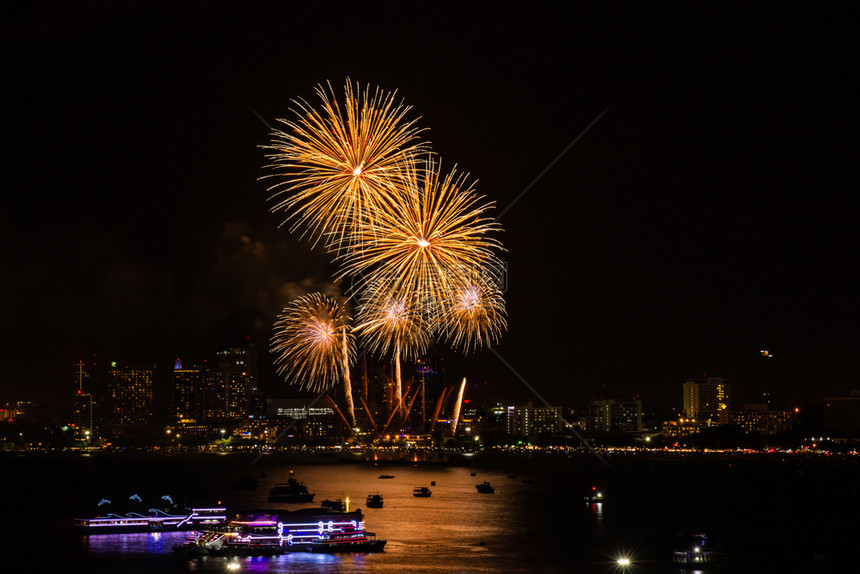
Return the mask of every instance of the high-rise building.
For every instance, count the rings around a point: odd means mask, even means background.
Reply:
[[[767,350],[760,350],[761,360],[761,402],[765,404],[770,408],[771,404],[771,372],[771,362],[774,355]]]
[[[718,420],[722,411],[731,409],[731,385],[723,379],[718,377],[708,377],[698,380],[687,380],[683,385],[683,409],[687,418],[695,420]]]
[[[202,422],[203,418],[204,403],[203,399],[204,391],[204,379],[203,374],[199,368],[194,366],[183,368],[181,360],[177,359],[174,366],[173,377],[174,388],[173,397],[173,413],[180,423]]]
[[[72,425],[76,442],[87,445],[98,438],[98,404],[96,396],[97,367],[95,360],[81,360],[74,364],[73,377],[75,388]]]
[[[225,384],[225,378],[223,373],[220,369],[213,367],[207,367],[203,372],[203,416],[204,420],[218,420],[227,418],[227,390]]]
[[[642,405],[641,400],[634,398],[613,398],[601,397],[591,399],[588,409],[587,427],[589,431],[612,433],[639,432],[642,430]]]
[[[116,362],[111,362],[106,370],[107,388],[107,422],[113,427],[121,425],[137,425],[151,423],[153,414],[153,379],[155,366],[151,364],[143,365],[121,365]]]
[[[244,418],[249,414],[251,396],[257,389],[257,357],[256,346],[252,344],[247,347],[232,348],[218,353],[217,358],[218,367],[223,375],[227,418]]]

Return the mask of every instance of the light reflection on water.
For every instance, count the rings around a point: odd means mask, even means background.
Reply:
[[[841,503],[820,511],[820,505],[797,505],[794,501],[843,475],[820,473],[814,481],[804,474],[788,482],[759,486],[775,465],[749,469],[748,477],[738,474],[737,466],[722,468],[709,463],[710,474],[694,463],[660,465],[620,461],[600,480],[616,480],[608,502],[593,505],[582,502],[584,491],[595,479],[581,461],[533,470],[525,461],[505,472],[455,466],[323,464],[291,467],[316,495],[314,505],[270,505],[265,498],[269,489],[289,476],[290,465],[265,460],[250,468],[247,460],[225,458],[176,461],[151,459],[118,462],[94,457],[81,466],[52,461],[52,472],[87,480],[87,496],[99,497],[109,485],[130,493],[148,485],[158,497],[186,484],[191,493],[204,492],[222,498],[230,510],[270,508],[289,510],[320,505],[321,500],[350,497],[352,509],[362,507],[367,529],[388,542],[384,553],[345,555],[294,554],[238,559],[239,572],[363,573],[498,572],[531,574],[539,572],[613,572],[619,552],[629,552],[634,566],[629,571],[662,574],[686,572],[671,566],[672,545],[678,532],[686,528],[715,529],[731,537],[732,549],[744,557],[730,572],[760,574],[771,572],[839,572],[824,562],[852,543],[838,521],[855,516],[856,498],[845,497],[846,478],[834,498]],[[190,558],[174,554],[172,547],[183,542],[187,534],[180,532],[82,536],[71,533],[71,512],[60,511],[39,520],[32,519],[29,506],[18,504],[8,522],[16,525],[3,541],[24,565],[2,571],[31,571],[34,561],[57,563],[56,572],[227,572],[228,559],[221,557]],[[0,473],[21,491],[46,475],[37,463]],[[44,488],[43,508],[54,509],[77,491],[58,482],[60,488]],[[231,484],[245,473],[260,481],[257,491],[232,490]],[[364,508],[366,495],[383,494],[385,503],[382,509]],[[776,558],[789,567],[795,562],[806,570],[770,569],[762,565]],[[50,555],[45,552],[45,525],[56,525]],[[495,494],[478,494],[474,486],[487,479],[496,487]],[[434,492],[430,498],[413,498],[412,489],[426,485]],[[766,543],[775,545],[780,554],[762,557],[760,550]],[[380,474],[396,475],[394,479],[378,480]],[[164,479],[179,474],[183,480]]]

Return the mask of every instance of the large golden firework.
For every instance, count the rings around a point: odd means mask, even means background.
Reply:
[[[293,227],[302,227],[316,242],[322,239],[325,244],[336,251],[348,247],[356,229],[378,212],[389,210],[396,201],[397,190],[401,187],[401,171],[398,166],[413,155],[426,149],[417,136],[422,130],[416,126],[417,119],[406,119],[410,107],[395,101],[396,92],[384,93],[378,88],[371,92],[369,86],[363,91],[347,79],[342,108],[329,83],[327,90],[320,84],[316,91],[322,102],[321,109],[314,108],[304,100],[294,100],[296,119],[278,119],[289,129],[272,131],[270,144],[263,147],[272,151],[267,156],[275,173],[266,177],[277,177],[282,180],[270,187],[273,212],[287,212],[285,222],[294,219]]]
[[[457,174],[456,168],[444,177],[440,176],[441,166],[432,157],[419,167],[412,160],[402,164],[403,184],[397,202],[389,209],[376,212],[361,223],[352,249],[342,253],[340,276],[358,278],[353,288],[376,291],[374,298],[384,298],[393,295],[430,309],[436,306],[468,278],[489,267],[499,268],[501,264],[495,252],[501,249],[501,244],[489,234],[501,230],[501,225],[484,214],[493,206],[475,193],[465,174]]]
[[[436,319],[436,330],[449,341],[453,347],[457,347],[468,353],[483,346],[496,343],[507,326],[505,302],[501,292],[492,281],[481,276],[477,276],[465,282],[454,290],[452,294],[441,303]]]
[[[350,319],[344,307],[330,297],[316,293],[294,299],[278,317],[273,329],[274,333],[271,342],[271,350],[275,355],[275,362],[279,373],[304,388],[315,391],[327,390],[342,378],[355,351],[350,326]]]

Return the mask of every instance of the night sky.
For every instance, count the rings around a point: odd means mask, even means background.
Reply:
[[[328,80],[340,92],[345,78],[395,91],[409,104],[443,163],[471,173],[479,190],[504,211],[604,110],[605,114],[501,218],[507,252],[509,329],[497,352],[551,403],[575,404],[597,394],[639,393],[646,405],[680,406],[683,378],[708,374],[730,379],[738,402],[755,400],[759,382],[759,349],[771,349],[775,402],[791,406],[860,387],[858,360],[858,85],[857,10],[846,2],[789,11],[777,4],[732,12],[703,6],[562,8],[529,3],[505,10],[399,4],[281,4],[245,6],[201,2],[157,8],[145,3],[21,4],[3,17],[3,194],[0,202],[2,358],[0,400],[67,401],[73,360],[94,353],[136,362],[205,357],[247,338],[266,342],[276,313],[295,295],[330,286],[333,269],[326,256],[277,226],[281,217],[269,214],[262,149],[275,118],[290,116],[291,98],[315,99],[314,86]],[[449,377],[499,384],[513,401],[531,396],[508,367],[487,349],[464,359],[441,346]],[[286,395],[283,384],[264,372],[263,382],[273,395]]]

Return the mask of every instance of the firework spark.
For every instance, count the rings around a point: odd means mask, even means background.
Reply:
[[[391,209],[376,212],[359,227],[354,248],[341,256],[342,266],[340,277],[354,276],[367,279],[358,281],[358,287],[382,290],[376,296],[383,297],[396,293],[402,298],[436,306],[468,277],[487,268],[502,266],[495,252],[502,245],[488,234],[501,230],[500,225],[484,213],[493,207],[492,203],[482,203],[483,197],[475,193],[465,174],[457,174],[456,168],[444,177],[440,177],[441,165],[431,157],[418,168],[413,160],[400,166],[404,174],[400,197]]]
[[[342,108],[329,83],[327,92],[321,84],[316,91],[322,102],[321,109],[316,109],[303,100],[294,100],[296,120],[278,119],[289,129],[272,131],[270,144],[262,147],[273,151],[267,156],[275,173],[267,177],[284,178],[269,189],[275,202],[271,212],[287,211],[286,221],[295,218],[293,227],[303,226],[315,242],[324,238],[324,243],[336,251],[348,246],[355,228],[363,224],[365,216],[389,209],[396,200],[396,191],[400,186],[401,170],[396,166],[427,148],[417,137],[422,130],[416,126],[417,119],[406,119],[410,107],[395,101],[396,92],[384,93],[377,88],[372,94],[369,87],[362,91],[347,78]]]
[[[436,331],[442,334],[455,347],[460,347],[466,354],[487,344],[494,344],[501,337],[501,333],[507,328],[505,303],[502,294],[493,282],[480,277],[476,277],[454,290],[453,294],[441,303],[436,321]]]
[[[344,352],[353,359],[355,351],[349,324],[350,320],[344,307],[328,296],[315,293],[295,299],[285,308],[274,325],[274,332],[271,343],[271,350],[275,356],[278,373],[307,389],[317,391],[326,390],[338,382],[343,376],[348,364],[344,359]]]

